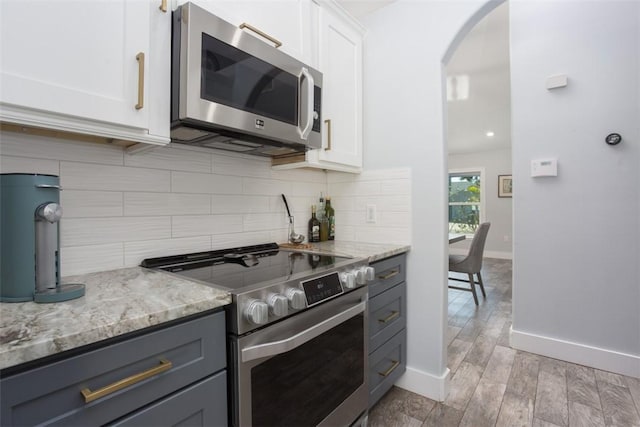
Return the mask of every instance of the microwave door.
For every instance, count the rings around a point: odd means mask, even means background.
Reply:
[[[312,129],[314,121],[314,91],[315,83],[313,77],[309,72],[307,68],[303,66],[299,78],[300,102],[298,131],[302,140],[307,140]]]

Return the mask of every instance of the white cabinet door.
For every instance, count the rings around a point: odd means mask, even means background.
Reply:
[[[0,21],[2,61],[0,65],[0,107],[2,120],[11,122],[142,142],[168,142],[168,123],[166,133],[160,126],[156,136],[149,135],[151,94],[159,95],[160,91],[149,87],[151,67],[160,51],[150,52],[151,19],[163,19],[168,33],[170,26],[170,11],[164,13],[157,7],[162,3],[133,0],[85,0],[39,1],[3,0],[0,4]],[[168,69],[170,46],[167,42],[166,63],[162,65]],[[163,83],[169,95],[169,77]],[[166,120],[169,121],[168,102],[166,108]],[[159,84],[155,75],[152,80]],[[155,7],[156,16],[151,16]]]
[[[341,164],[360,168],[362,164],[362,36],[355,28],[338,15],[326,9],[321,9],[319,30],[320,46],[320,69],[323,74],[323,99],[322,112],[325,128],[323,129],[324,149],[319,151],[319,157],[321,161]]]
[[[282,43],[279,49],[301,61],[313,66],[312,44],[311,11],[311,0],[193,0],[194,3],[234,25],[245,23],[254,27]],[[245,31],[270,44],[274,43],[246,28]]]
[[[316,46],[319,68],[323,75],[322,109],[323,131],[323,148],[309,151],[299,158],[281,159],[273,159],[273,169],[289,169],[306,167],[347,172],[359,173],[362,169],[362,49],[364,29],[338,6],[330,2],[321,2],[312,9],[312,13],[317,17],[315,28]]]

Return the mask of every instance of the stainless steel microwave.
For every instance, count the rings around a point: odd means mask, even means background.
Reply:
[[[171,142],[266,156],[287,155],[321,147],[321,108],[322,74],[256,37],[191,3],[185,3],[174,12],[172,34]]]

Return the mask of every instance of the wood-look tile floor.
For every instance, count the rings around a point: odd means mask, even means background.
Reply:
[[[394,386],[370,411],[369,427],[431,426],[438,427],[458,426],[541,427],[568,426],[614,426],[625,427],[640,426],[640,380],[509,348],[509,329],[511,325],[511,260],[485,259],[482,274],[488,296],[484,300],[478,288],[480,306],[476,307],[470,292],[449,290],[448,322],[448,366],[451,372],[450,393],[444,402],[437,402]]]

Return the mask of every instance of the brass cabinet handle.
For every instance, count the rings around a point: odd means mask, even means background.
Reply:
[[[159,9],[164,13],[168,12],[167,11],[167,0],[162,0]]]
[[[331,119],[328,119],[324,120],[324,123],[327,124],[327,146],[325,149],[325,151],[327,151],[331,150],[332,146],[331,135]]]
[[[399,275],[399,270],[395,269],[397,270],[393,270],[388,273],[384,275],[379,275],[378,278],[384,280],[388,279],[397,275],[398,273]]]
[[[389,376],[399,365],[400,363],[401,362],[392,360],[392,364],[390,368],[383,372],[378,372],[378,374],[384,377],[385,377]]]
[[[145,55],[142,51],[136,55],[139,67],[138,74],[138,101],[134,108],[138,109],[138,110],[143,108],[144,104],[144,69]]]
[[[377,320],[381,323],[387,323],[399,317],[400,316],[400,312],[396,311],[392,311],[390,315],[383,319],[379,319]]]
[[[81,389],[81,392],[84,397],[85,403],[88,403],[105,396],[137,383],[141,381],[166,371],[172,368],[172,362],[169,361],[163,358],[158,366],[152,368],[140,373],[131,376],[94,391],[92,391],[88,388]]]
[[[251,25],[246,23],[243,23],[239,25],[240,30],[241,29],[245,29],[245,28],[265,38],[273,43],[274,43],[275,47],[278,48],[282,46],[282,42],[255,27]]]

